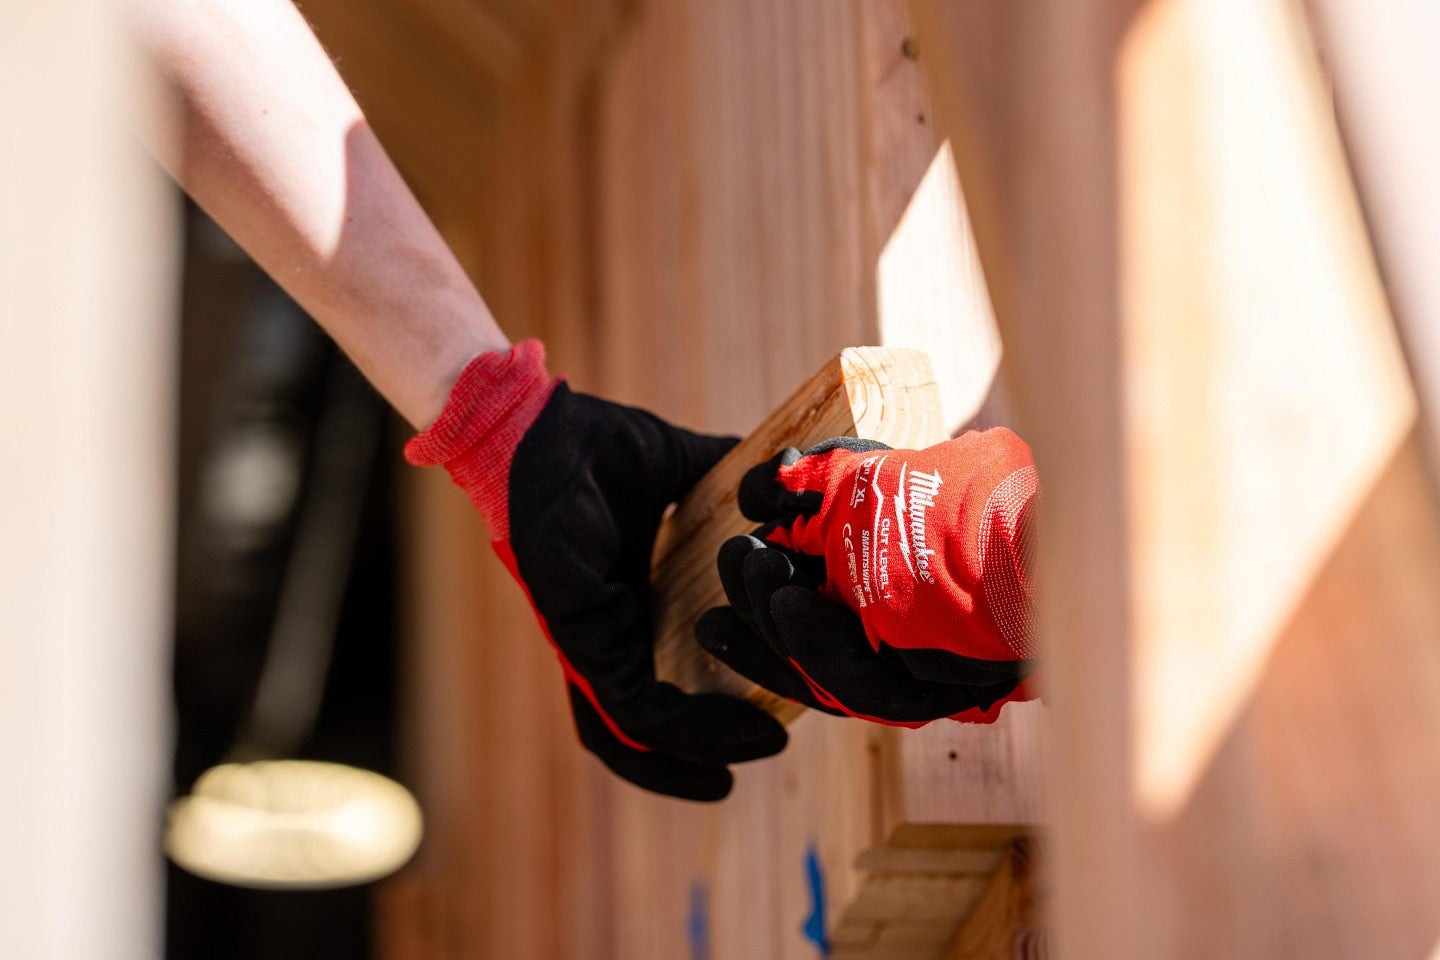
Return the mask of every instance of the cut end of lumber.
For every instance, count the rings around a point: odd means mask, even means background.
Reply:
[[[877,440],[898,448],[920,448],[947,439],[940,395],[928,356],[921,350],[854,346],[834,356],[724,458],[683,499],[659,531],[652,570],[656,634],[655,655],[657,676],[689,692],[721,692],[746,698],[786,723],[804,711],[801,705],[776,696],[736,674],[700,648],[694,637],[694,624],[707,609],[727,604],[714,562],[720,547],[728,538],[749,532],[757,525],[741,516],[737,504],[738,484],[746,471],[788,445],[803,449],[829,438],[842,435]]]

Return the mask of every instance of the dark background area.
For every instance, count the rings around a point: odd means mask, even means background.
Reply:
[[[383,436],[377,452],[360,457],[363,475],[347,478],[363,494],[335,635],[319,710],[289,753],[302,758],[341,762],[394,776],[396,614],[392,469],[402,435],[385,407],[319,328],[193,205],[187,210],[181,355],[180,490],[174,660],[176,796],[186,793],[203,771],[238,754],[275,753],[263,744],[242,743],[274,622],[300,515],[322,504],[327,492],[314,482],[319,419],[339,394],[348,397],[356,417],[371,419]],[[170,863],[167,886],[167,956],[175,960],[284,960],[290,958],[364,958],[373,956],[370,885],[330,891],[266,891],[242,889],[198,878]]]

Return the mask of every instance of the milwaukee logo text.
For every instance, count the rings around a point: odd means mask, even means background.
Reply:
[[[917,471],[909,473],[906,486],[909,503],[909,531],[916,564],[916,573],[920,580],[933,585],[935,581],[931,568],[935,551],[927,547],[926,516],[928,509],[934,506],[943,480],[937,471],[929,474]]]

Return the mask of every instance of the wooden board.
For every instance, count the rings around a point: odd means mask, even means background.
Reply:
[[[1440,135],[1433,120],[1433,105],[1440,100],[1440,6],[1403,0],[1373,0],[1362,5],[1331,0],[1307,0],[1321,40],[1327,74],[1334,86],[1338,117],[1389,297],[1422,407],[1428,434],[1428,459],[1433,481],[1440,486],[1440,272],[1434,269],[1440,253]]]
[[[944,954],[943,960],[1038,960],[1049,956],[1048,943],[1041,925],[1041,892],[1038,888],[1039,850],[1034,838],[1021,838],[1012,843],[1003,854],[998,868],[992,873],[986,887]]]
[[[996,823],[983,825],[902,826],[893,831],[885,844],[860,853],[855,867],[867,872],[854,899],[842,908],[830,940],[833,960],[940,960],[1006,960],[1020,930],[1035,923],[1035,911],[1029,909],[1034,841],[1028,826]]]
[[[714,565],[719,548],[729,538],[752,530],[756,525],[742,516],[737,505],[738,484],[746,471],[788,445],[802,449],[834,436],[855,436],[884,442],[895,448],[921,448],[947,439],[938,391],[928,357],[919,350],[872,347],[847,348],[825,364],[701,480],[664,524],[657,542],[653,574],[656,626],[655,658],[658,676],[690,691],[717,691],[745,697],[784,721],[793,720],[804,706],[774,695],[734,673],[699,647],[692,634],[695,622],[704,611],[727,602]]]
[[[0,4],[0,131],[0,400],[8,411],[0,435],[5,462],[0,478],[0,769],[8,770],[0,844],[0,909],[5,955],[29,957],[158,956],[164,951],[164,890],[159,813],[170,788],[173,736],[171,671],[176,493],[178,218],[177,193],[133,135],[137,128],[163,144],[168,120],[160,85],[144,75],[119,5],[60,0],[37,6]]]

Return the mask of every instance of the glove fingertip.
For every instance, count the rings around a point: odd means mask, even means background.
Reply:
[[[768,612],[786,652],[804,660],[812,647],[818,646],[832,651],[865,649],[860,652],[871,652],[870,644],[858,617],[848,607],[826,598],[816,591],[805,587],[786,585],[771,593]]]
[[[794,494],[786,489],[778,478],[779,468],[797,463],[803,454],[795,447],[786,447],[776,454],[769,460],[750,468],[743,477],[739,486],[737,501],[741,513],[750,520],[759,523],[771,522],[798,513]]]
[[[726,762],[743,762],[764,758],[781,752],[788,743],[788,732],[782,724],[767,712],[743,699],[725,694],[694,694],[691,698],[695,708],[707,711],[726,732],[727,741],[723,746]]]
[[[707,765],[675,764],[646,775],[635,776],[607,762],[607,766],[618,775],[643,789],[682,800],[707,803],[722,801],[732,792],[735,778],[724,765]]]
[[[726,767],[718,767],[714,773],[701,780],[691,781],[694,785],[693,791],[687,795],[678,791],[672,794],[678,798],[700,802],[717,802],[726,798],[732,791],[734,783],[734,776]]]
[[[749,600],[745,587],[744,572],[744,560],[752,551],[764,548],[764,543],[753,536],[741,535],[727,540],[721,547],[717,555],[717,570],[726,596],[731,604],[743,608],[749,607]]]
[[[730,652],[733,636],[747,629],[732,607],[725,606],[712,608],[703,613],[697,621],[695,627],[696,640],[702,648],[712,655],[722,658]]]
[[[748,534],[742,534],[730,538],[723,543],[719,552],[719,563],[740,563],[752,550],[765,548],[765,542],[758,537]]]
[[[762,545],[760,549],[753,549],[743,557],[743,575],[748,595],[757,601],[768,597],[780,588],[791,584],[796,569],[784,551]]]
[[[573,685],[567,685],[576,729],[582,745],[616,775],[642,789],[680,799],[702,802],[713,802],[726,798],[733,788],[733,776],[723,763],[690,761],[658,751],[638,751],[620,742],[607,729],[602,719],[582,693]]]
[[[713,608],[701,616],[696,626],[696,638],[701,647],[732,670],[756,685],[776,695],[814,707],[820,707],[789,662],[776,652],[771,644],[745,625],[732,608]]]
[[[847,436],[838,436],[826,440],[812,446],[805,451],[804,456],[818,455],[837,449],[843,450],[854,453],[869,453],[892,450],[891,446],[881,441]]]

